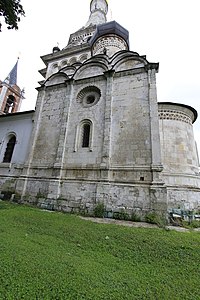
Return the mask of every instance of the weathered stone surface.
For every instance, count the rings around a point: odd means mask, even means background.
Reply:
[[[97,22],[72,34],[68,45],[65,49],[42,57],[47,69],[40,73],[46,76],[39,89],[35,114],[29,113],[32,117],[21,119],[15,116],[9,117],[12,122],[7,122],[6,118],[0,117],[0,191],[10,191],[21,197],[20,201],[34,203],[43,208],[69,212],[92,212],[98,203],[104,203],[108,215],[125,209],[128,213],[137,212],[141,216],[150,211],[155,211],[163,214],[168,208],[185,207],[196,209],[200,207],[199,199],[200,187],[199,166],[192,125],[196,118],[195,110],[187,106],[169,103],[157,103],[156,81],[157,63],[149,63],[145,57],[128,50],[126,41],[113,32],[94,42],[94,50],[87,41],[95,32]],[[9,132],[14,132],[18,138],[12,160],[9,164],[1,163],[6,149],[5,137]],[[103,7],[103,12],[99,12],[94,6],[95,2],[91,3],[93,17],[88,20],[98,20],[95,14],[105,17],[107,6],[105,0],[99,0],[97,4]],[[110,46],[111,55],[103,47]]]

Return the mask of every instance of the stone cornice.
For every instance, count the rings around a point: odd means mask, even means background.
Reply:
[[[54,53],[51,53],[40,57],[45,64],[47,66],[49,62],[60,59],[64,57],[65,59],[68,56],[74,55],[74,54],[83,52],[88,51],[90,50],[90,46],[87,44],[83,44],[85,45],[80,45],[74,46],[70,48],[66,48],[58,52]]]

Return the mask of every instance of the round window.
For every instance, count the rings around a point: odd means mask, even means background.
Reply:
[[[95,96],[94,95],[91,95],[87,96],[86,100],[86,104],[93,104],[95,101]]]
[[[82,105],[85,107],[87,107],[95,105],[98,101],[100,97],[99,94],[94,91],[87,93],[86,94],[83,98],[82,103]]]
[[[78,93],[77,97],[77,101],[83,105],[83,107],[89,107],[95,105],[99,100],[101,96],[101,94],[100,89],[94,86],[90,86],[83,89]]]

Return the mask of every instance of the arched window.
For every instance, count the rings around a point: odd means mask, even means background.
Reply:
[[[90,144],[90,129],[91,125],[88,123],[84,123],[82,127],[82,148],[88,148]]]
[[[4,109],[4,113],[12,113],[14,110],[16,101],[14,96],[13,95],[9,95],[7,99],[7,101]]]
[[[7,144],[3,160],[4,163],[10,163],[12,158],[13,153],[16,142],[16,138],[13,134],[9,139]]]
[[[78,151],[78,149],[86,149],[90,151],[94,150],[93,149],[93,138],[94,126],[92,121],[88,119],[83,119],[78,125],[76,129],[75,143],[74,146],[74,152]]]

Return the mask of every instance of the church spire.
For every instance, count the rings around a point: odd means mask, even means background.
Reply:
[[[107,22],[106,16],[108,11],[108,2],[105,0],[91,0],[90,7],[90,16],[88,22],[87,22],[85,27],[87,27],[91,25],[99,25]]]
[[[20,89],[20,88],[17,84],[17,80],[18,58],[17,61],[12,69],[4,81],[0,81],[0,115],[14,113],[19,111],[21,103],[24,98],[24,91]]]
[[[16,63],[8,75],[4,81],[6,83],[11,86],[17,85],[17,74],[18,62],[19,58],[18,58]]]

